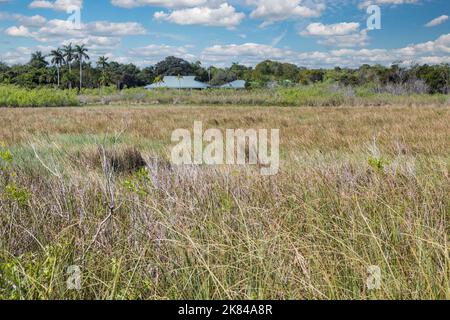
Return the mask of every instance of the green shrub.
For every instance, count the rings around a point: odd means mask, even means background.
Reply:
[[[31,197],[31,193],[26,188],[17,186],[18,185],[12,184],[7,184],[3,192],[5,199],[15,202],[22,206],[25,206],[28,202]]]
[[[79,101],[74,90],[56,90],[47,88],[31,89],[20,88],[15,86],[7,85],[5,86],[0,86],[0,107],[47,107],[70,106],[75,106],[79,105]]]
[[[381,172],[384,170],[385,166],[389,164],[389,161],[383,157],[379,158],[374,157],[370,157],[368,160],[368,164],[375,170],[379,172]]]
[[[2,150],[0,147],[0,169],[1,171],[5,171],[8,167],[10,167],[13,162],[13,157],[10,151],[8,150]]]
[[[297,106],[339,106],[344,104],[350,98],[344,96],[343,92],[330,90],[330,84],[316,84],[314,85],[304,86],[295,88],[287,89],[283,89],[279,90],[284,105]]]

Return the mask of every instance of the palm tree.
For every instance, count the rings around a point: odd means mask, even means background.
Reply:
[[[60,48],[56,49],[58,50],[52,50],[49,56],[52,57],[51,63],[55,65],[57,69],[57,75],[58,89],[60,86],[60,69],[65,60],[64,59],[64,54]]]
[[[74,53],[75,53],[71,42],[69,45],[64,45],[62,49],[62,50],[64,54],[65,61],[67,65],[69,70],[69,74],[71,74],[71,62],[73,61],[74,57]],[[69,86],[70,90],[72,86],[72,82],[70,81],[69,81]]]
[[[109,65],[109,63],[107,62],[109,58],[104,56],[100,56],[98,60],[97,65],[102,67],[102,71],[104,71]]]
[[[66,63],[69,69],[69,73],[71,70],[71,62],[72,62],[74,58],[74,54],[75,52],[71,42],[69,45],[64,45],[62,49]]]
[[[29,64],[30,65],[36,68],[45,68],[47,65],[48,64],[46,60],[45,61],[45,56],[43,55],[41,51],[37,51],[31,54],[31,58]]]
[[[76,45],[75,48],[76,57],[79,63],[80,69],[80,91],[82,87],[82,67],[83,59],[89,60],[91,58],[87,55],[88,49],[84,47],[86,46],[84,45]]]
[[[108,58],[104,56],[100,56],[97,62],[97,66],[99,66],[101,67],[101,71],[100,84],[102,87],[109,82],[110,82],[110,77],[107,71],[107,67],[109,66],[109,63],[107,62],[109,58]]]

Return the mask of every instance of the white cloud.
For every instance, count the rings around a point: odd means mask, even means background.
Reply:
[[[190,46],[186,46],[178,47],[167,45],[160,45],[152,44],[147,46],[133,49],[128,52],[127,61],[136,64],[140,66],[146,66],[155,64],[163,59],[168,56],[175,56],[190,61],[194,61],[197,57],[197,56],[189,52]]]
[[[19,14],[11,14],[4,12],[0,12],[0,20],[12,20],[17,22],[21,25],[28,27],[38,27],[42,26],[46,23],[47,19],[45,17],[38,15],[30,16],[26,16]]]
[[[2,54],[2,61],[10,65],[27,63],[30,59],[30,57],[33,52],[40,51],[45,55],[49,54],[51,50],[56,49],[52,46],[39,46],[32,47],[18,47],[13,50],[6,52]]]
[[[356,31],[358,31],[360,26],[359,23],[352,22],[348,23],[344,21],[343,23],[339,23],[327,25],[320,23],[312,23],[307,26],[305,31],[301,32],[302,35],[309,36],[340,36],[347,35]]]
[[[117,48],[120,44],[120,38],[115,37],[93,36],[87,36],[87,37],[80,39],[75,38],[62,41],[62,45],[68,45],[69,43],[78,44],[84,44],[89,50],[106,52],[104,50],[111,50]]]
[[[5,31],[9,36],[24,37],[30,37],[40,42],[57,41],[70,37],[82,39],[91,36],[99,36],[116,37],[132,35],[141,35],[146,34],[146,31],[141,24],[134,22],[127,22],[119,23],[103,21],[99,21],[82,24],[80,29],[76,29],[71,22],[64,20],[54,19],[48,21],[42,26],[32,31],[28,29],[26,25],[14,26],[9,28]]]
[[[319,0],[312,1],[294,0],[246,0],[248,5],[256,6],[256,8],[251,12],[250,17],[256,19],[260,19],[264,21],[261,26],[264,27],[276,22],[288,19],[297,18],[308,18],[320,16],[326,7],[323,1]]]
[[[434,27],[439,25],[443,23],[449,19],[450,18],[446,15],[442,15],[442,16],[436,18],[432,20],[425,25],[427,27]]]
[[[395,5],[410,4],[414,4],[419,2],[419,0],[364,0],[359,4],[359,8],[366,8],[371,5]]]
[[[104,21],[98,21],[85,24],[83,29],[84,29],[86,33],[97,35],[117,36],[136,35],[142,35],[146,33],[145,29],[140,23],[134,22],[119,22],[119,23]]]
[[[115,6],[127,8],[131,8],[143,6],[153,6],[170,8],[189,7],[194,7],[207,4],[208,0],[112,0],[111,3]]]
[[[368,31],[366,30],[361,30],[361,31],[346,35],[326,37],[318,41],[319,44],[321,44],[332,47],[347,47],[345,48],[354,47],[363,47],[367,45],[369,40]]]
[[[308,25],[304,31],[300,32],[300,35],[307,36],[318,37],[319,39],[318,43],[324,45],[336,47],[359,47],[366,46],[369,39],[367,30],[359,30],[361,24],[354,22],[342,22],[344,23],[339,23],[327,25],[320,23],[312,23]]]
[[[83,0],[57,0],[53,1],[41,0],[34,0],[29,4],[29,8],[36,9],[51,9],[59,11],[67,11],[68,9],[75,8],[82,8],[83,4]]]
[[[93,54],[104,54],[109,51],[119,49],[122,37],[133,35],[143,35],[147,32],[141,24],[134,22],[119,22],[97,21],[81,24],[81,29],[74,29],[73,23],[63,20],[55,19],[44,22],[42,19],[35,17],[28,17],[12,15],[18,21],[24,22],[22,25],[10,27],[3,31],[7,35],[13,37],[26,37],[44,43],[58,45],[71,43],[76,44],[85,44]]]
[[[5,30],[5,34],[15,37],[29,37],[31,36],[31,32],[30,31],[27,27],[23,26],[15,27],[17,26],[13,26],[11,27],[10,27]]]
[[[225,45],[215,45],[202,51],[201,60],[208,63],[222,65],[228,64],[232,61],[238,61],[241,63],[248,65],[253,65],[266,59],[273,59],[281,61],[290,61],[295,55],[294,51],[276,48],[272,46],[254,43],[247,43],[239,45],[235,44]]]
[[[182,25],[194,25],[217,26],[233,28],[240,24],[245,17],[245,14],[236,11],[234,7],[226,3],[222,3],[218,8],[200,7],[191,8],[172,11],[171,13],[157,12],[154,15],[155,19],[162,21],[166,21]]]
[[[243,44],[217,45],[204,49],[201,56],[202,61],[213,64],[224,65],[228,65],[232,62],[236,61],[248,65],[253,65],[265,59],[270,59],[285,62],[290,62],[301,66],[312,67],[333,67],[337,66],[348,67],[358,67],[363,64],[379,64],[388,65],[396,61],[402,61],[405,63],[430,63],[435,64],[448,62],[450,50],[450,34],[446,34],[433,41],[411,45],[407,47],[396,49],[339,49],[326,51],[299,52],[288,49],[279,49],[268,45],[252,43]]]
[[[450,63],[450,33],[441,36],[435,40],[411,45],[406,47],[395,49],[338,49],[327,51],[318,51],[304,52],[283,48],[276,48],[269,45],[254,43],[216,45],[206,48],[198,54],[193,53],[194,48],[190,46],[150,45],[128,50],[125,56],[116,56],[108,48],[114,49],[117,44],[113,39],[106,37],[91,37],[83,39],[74,38],[73,42],[80,41],[89,45],[92,60],[100,54],[109,56],[114,60],[124,63],[133,63],[140,66],[152,65],[170,55],[178,56],[190,61],[200,60],[206,64],[213,64],[219,66],[229,66],[233,61],[248,65],[254,65],[266,59],[294,63],[300,66],[319,68],[340,66],[345,67],[358,67],[363,64],[377,64],[388,65],[396,61],[402,61],[407,64],[416,63],[426,63],[431,64]],[[2,59],[9,64],[28,61],[31,53],[37,50],[48,52],[52,47],[39,46],[31,48],[20,47],[15,50],[2,54]]]
[[[44,25],[46,23],[47,19],[42,16],[38,15],[31,16],[15,15],[14,16],[14,17],[19,24],[29,27],[40,27]]]

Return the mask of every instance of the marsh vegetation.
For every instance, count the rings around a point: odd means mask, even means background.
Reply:
[[[449,108],[441,104],[418,107],[397,107],[287,108],[271,107],[111,106],[72,108],[2,109],[0,113],[0,258],[0,297],[8,299],[234,299],[441,299],[450,298],[449,216],[450,210],[450,145]],[[170,133],[177,128],[191,128],[195,119],[213,128],[281,128],[281,169],[278,175],[270,177],[259,176],[257,168],[249,166],[197,166],[175,167],[170,164]],[[368,290],[366,283],[368,267],[376,265],[383,271],[380,290]],[[68,266],[78,265],[82,271],[81,290],[67,290]]]

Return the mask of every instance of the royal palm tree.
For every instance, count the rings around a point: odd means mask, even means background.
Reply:
[[[74,58],[75,52],[71,42],[70,44],[66,45],[63,46],[62,50],[64,55],[65,61],[69,69],[69,73],[71,70],[71,64]]]
[[[74,53],[75,55],[74,49],[72,45],[72,43],[63,46],[62,50],[64,54],[65,61],[68,67],[70,76],[71,76],[71,64],[74,58]],[[69,87],[71,90],[72,86],[72,82],[70,81],[69,81]]]
[[[45,61],[45,56],[43,55],[41,51],[37,51],[31,54],[31,58],[29,64],[30,65],[33,67],[38,68],[45,68],[47,65],[48,64],[46,60]]]
[[[60,86],[60,69],[65,61],[64,59],[64,55],[63,51],[59,48],[56,50],[52,50],[49,56],[52,57],[51,63],[56,66],[57,70],[57,81],[58,89]]]
[[[109,58],[104,56],[100,56],[98,60],[97,65],[101,67],[103,72],[109,65],[109,63],[107,62]]]
[[[82,67],[83,59],[89,60],[91,58],[87,55],[88,49],[84,47],[86,46],[84,45],[76,45],[75,48],[76,59],[77,59],[79,64],[80,70],[80,91],[82,87]]]
[[[107,62],[109,58],[108,58],[104,56],[100,56],[97,62],[97,66],[102,68],[101,69],[100,84],[101,86],[105,86],[109,81],[110,83],[110,77],[107,71],[107,67],[109,66],[109,63]]]

